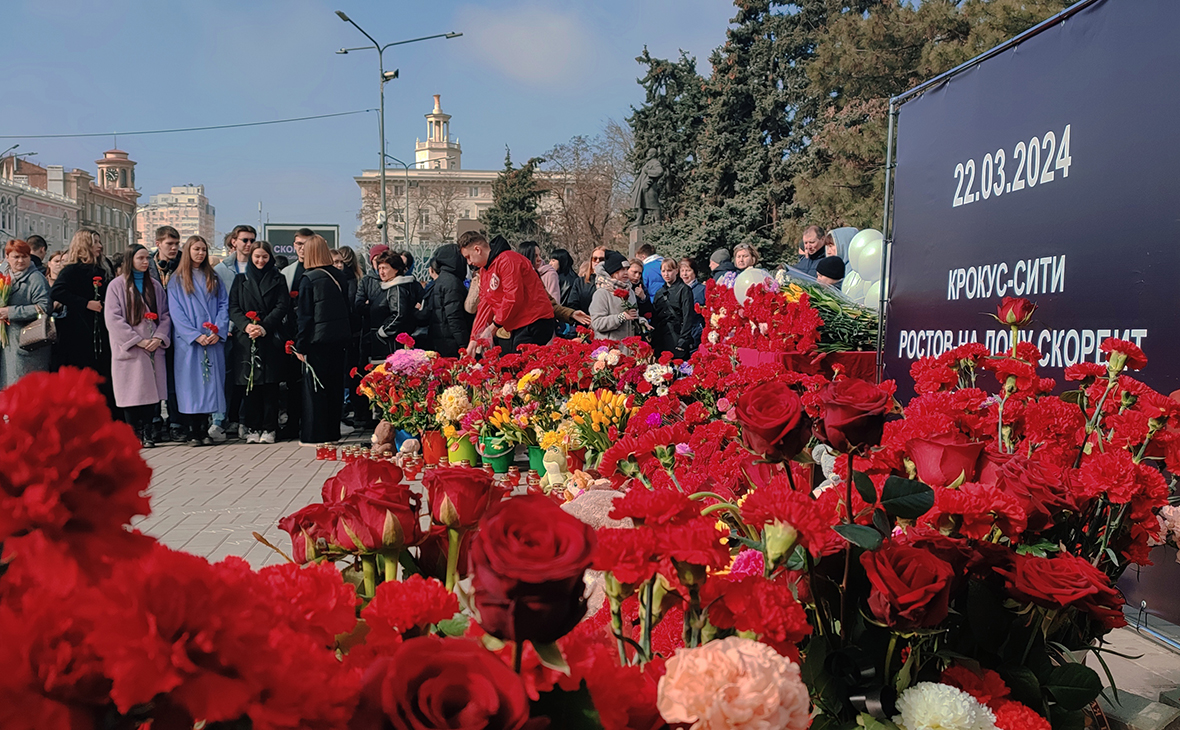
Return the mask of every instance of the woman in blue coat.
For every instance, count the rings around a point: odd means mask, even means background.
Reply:
[[[208,432],[212,414],[225,411],[225,370],[224,337],[228,331],[228,293],[209,261],[207,242],[199,236],[191,236],[185,243],[177,269],[168,284],[168,299],[173,328],[174,370],[178,407],[183,425],[187,429],[189,446],[209,445],[213,443]]]

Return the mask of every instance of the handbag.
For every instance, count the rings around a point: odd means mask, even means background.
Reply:
[[[22,350],[32,352],[54,344],[57,340],[57,331],[54,319],[46,314],[38,305],[36,309],[38,317],[20,330],[19,345]]]

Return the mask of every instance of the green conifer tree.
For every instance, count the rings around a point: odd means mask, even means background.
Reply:
[[[493,184],[493,204],[484,214],[483,218],[490,236],[502,235],[513,245],[541,233],[539,206],[539,201],[544,192],[536,175],[536,168],[544,159],[535,156],[519,168],[513,166],[510,149],[506,148],[505,166]]]

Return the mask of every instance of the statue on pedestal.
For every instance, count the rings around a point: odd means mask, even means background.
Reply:
[[[635,227],[639,227],[660,221],[660,206],[658,196],[659,191],[658,182],[664,173],[661,163],[657,158],[657,151],[654,147],[647,152],[647,160],[637,174],[634,185],[631,191],[632,208],[636,210]]]

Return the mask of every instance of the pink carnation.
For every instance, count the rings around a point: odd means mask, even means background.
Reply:
[[[748,639],[729,637],[692,649],[680,648],[667,663],[667,673],[659,680],[657,703],[661,716],[669,723],[692,723],[693,730],[751,730],[760,729],[805,730],[810,724],[808,691],[801,679],[799,666],[782,656],[770,646]]]

